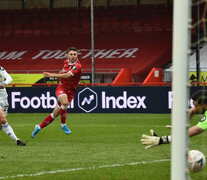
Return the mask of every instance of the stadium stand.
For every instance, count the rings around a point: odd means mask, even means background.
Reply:
[[[76,46],[81,49],[80,58],[84,69],[90,71],[91,67],[91,60],[89,50],[91,46],[90,41],[90,9],[86,8],[62,8],[46,9],[41,9],[5,10],[0,11],[0,48],[1,50],[0,55],[1,65],[6,66],[7,70],[12,70],[17,72],[21,70],[26,70],[32,72],[38,72],[49,69],[54,71],[59,69],[60,60],[63,61],[65,57],[58,55],[56,57],[55,52],[61,51],[62,53],[71,45]],[[144,5],[140,6],[127,6],[125,7],[115,6],[107,8],[99,7],[94,9],[94,14],[96,59],[95,63],[97,72],[107,72],[116,71],[117,74],[122,67],[130,68],[133,74],[136,74],[136,82],[143,81],[153,67],[161,67],[171,60],[172,28],[172,7],[166,7],[162,5],[149,7]],[[26,51],[18,58],[19,53]],[[44,51],[44,55],[36,56]],[[54,54],[46,55],[50,52]]]
[[[33,31],[40,30],[43,33],[38,35],[47,35],[58,34],[62,31],[66,34],[75,33],[78,31],[86,33],[91,33],[85,30],[90,28],[90,9],[82,8],[77,9],[75,8],[67,8],[53,9],[51,10],[42,8],[44,9],[34,9],[12,10],[2,10],[0,13],[0,20],[2,36],[14,36],[19,34],[17,33],[13,33],[17,30],[22,30],[26,36],[30,36],[34,35]],[[147,31],[156,31],[154,30],[163,31],[172,31],[172,8],[168,8],[161,6],[155,6],[151,8],[146,6],[132,7],[130,6],[125,8],[121,7],[111,7],[107,9],[101,8],[95,9],[94,15],[95,27],[97,31],[94,32],[98,33],[102,33],[106,31],[113,32],[123,32],[121,31],[130,32],[138,32],[142,30]],[[67,27],[70,30],[66,31]],[[71,25],[73,27],[71,30]]]

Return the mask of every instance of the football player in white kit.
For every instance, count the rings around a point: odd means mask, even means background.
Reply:
[[[4,68],[0,66],[0,130],[3,129],[8,136],[15,141],[18,146],[25,146],[25,142],[24,144],[19,138],[18,139],[14,132],[12,128],[9,124],[6,117],[8,112],[8,108],[9,106],[7,97],[8,97],[5,86],[11,83],[13,79],[11,77]]]

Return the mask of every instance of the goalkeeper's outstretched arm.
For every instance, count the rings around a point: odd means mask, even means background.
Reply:
[[[150,130],[150,132],[151,136],[143,134],[141,139],[141,143],[144,145],[146,145],[145,149],[148,149],[158,145],[171,143],[172,137],[171,139],[171,135],[167,136],[163,136],[159,137],[154,131],[155,130]],[[188,133],[189,137],[191,137],[199,134],[205,131],[203,126],[203,129],[202,126],[204,122],[199,122],[198,124],[188,129]]]
[[[197,112],[198,114],[199,109],[197,107],[194,107],[190,108],[188,112],[189,120],[191,120],[194,116]],[[165,127],[170,129],[173,127],[171,125],[166,125]]]
[[[191,108],[188,113],[190,120],[197,112],[201,111],[200,112],[204,111],[204,117],[194,126],[188,129],[188,133],[189,137],[191,137],[199,134],[205,131],[207,131],[207,91],[205,90],[197,90],[192,96],[194,107]],[[155,134],[153,130],[150,130],[151,136],[150,136],[143,134],[141,140],[141,141],[143,145],[148,145],[144,148],[147,149],[149,149],[150,148],[158,145],[170,143],[171,141],[171,136],[165,136],[159,137]]]

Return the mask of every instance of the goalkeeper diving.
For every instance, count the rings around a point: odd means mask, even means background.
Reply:
[[[189,118],[191,119],[195,113],[203,113],[204,115],[198,123],[194,126],[188,129],[188,133],[189,137],[191,137],[199,134],[207,130],[207,119],[206,121],[207,115],[207,90],[197,90],[192,96],[194,107],[189,110]],[[141,142],[143,145],[147,145],[145,147],[145,149],[153,148],[152,147],[160,145],[165,144],[171,143],[172,140],[171,135],[167,135],[159,137],[154,131],[154,130],[151,129],[150,132],[151,135],[150,136],[145,134],[142,135]],[[168,125],[167,127],[169,127]]]

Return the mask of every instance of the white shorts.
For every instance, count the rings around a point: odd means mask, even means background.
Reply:
[[[8,110],[9,104],[7,99],[8,98],[0,100],[0,109],[2,109],[6,117],[8,113]]]

